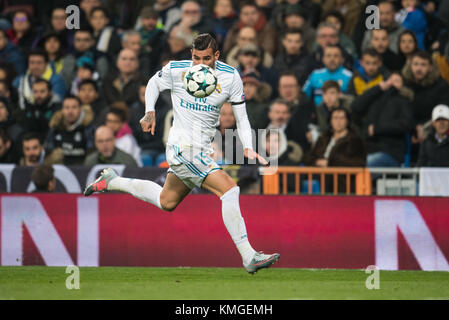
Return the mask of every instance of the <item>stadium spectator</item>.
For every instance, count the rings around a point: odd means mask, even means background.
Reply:
[[[216,134],[214,138],[215,143],[216,143],[220,146],[223,153],[223,161],[232,164],[243,164],[244,159],[243,154],[243,145],[238,135],[237,130],[236,122],[231,103],[228,102],[223,104],[220,111],[218,132]],[[235,144],[233,138],[230,137],[235,136]],[[221,138],[221,141],[217,140]]]
[[[329,111],[329,128],[320,137],[312,149],[304,157],[304,164],[319,167],[364,167],[366,164],[366,152],[364,143],[362,139],[350,125],[351,121],[349,111],[343,107],[335,107]]]
[[[259,9],[264,15],[268,21],[270,21],[272,12],[275,6],[276,5],[274,0],[255,0],[255,4],[257,5]]]
[[[257,44],[272,56],[274,56],[276,52],[277,41],[275,28],[268,22],[263,14],[252,0],[243,1],[240,6],[240,12],[239,19],[232,27],[229,31],[226,37],[223,48],[224,53],[227,54],[231,48],[235,46],[238,33],[240,29],[246,26],[254,28],[257,33]]]
[[[74,49],[74,29],[68,29],[66,26],[67,14],[65,11],[66,9],[62,7],[57,7],[52,10],[50,21],[50,24],[47,29],[47,32],[52,32],[57,33],[64,42],[64,46],[67,50],[66,53],[72,53]]]
[[[94,117],[92,124],[96,127],[104,123],[107,111],[107,105],[104,99],[100,95],[98,86],[96,81],[89,79],[87,79],[80,82],[79,86],[78,95],[77,95],[80,100],[82,105],[87,105],[93,111]]]
[[[321,11],[322,11],[320,4],[312,0],[289,0],[278,3],[274,9],[271,18],[278,31],[284,28],[285,17],[288,16],[290,12],[294,11],[299,12],[303,12],[303,15],[309,25],[315,28],[318,24],[320,20]],[[296,25],[297,26],[288,26],[289,28],[294,27],[301,27]]]
[[[342,92],[346,92],[352,76],[352,72],[343,66],[343,57],[342,50],[339,46],[333,45],[329,45],[324,48],[323,63],[325,68],[314,70],[309,77],[304,85],[303,90],[308,97],[312,98],[316,106],[320,105],[322,101],[322,97],[321,88],[324,82],[328,80],[334,80],[339,83]]]
[[[39,132],[42,136],[46,136],[48,132],[50,120],[55,112],[61,108],[61,101],[58,96],[53,94],[51,85],[47,80],[39,78],[32,84],[33,102],[25,101],[25,109],[17,110],[17,120],[26,131],[30,131]]]
[[[406,29],[402,31],[399,35],[398,40],[398,46],[399,50],[398,54],[401,61],[400,69],[401,71],[406,62],[414,53],[418,51],[418,45],[417,40],[415,34],[411,31]]]
[[[411,106],[413,111],[414,119],[414,124],[416,131],[412,139],[412,143],[420,143],[424,140],[423,125],[430,120],[433,108],[439,104],[449,104],[449,85],[440,77],[438,69],[430,54],[426,52],[420,51],[411,56],[403,70],[403,74],[406,85],[412,89],[414,93],[414,98]]]
[[[118,0],[105,0],[107,1],[102,1],[109,14],[111,18],[111,24],[117,28],[117,32],[120,34],[125,30],[129,30],[135,28],[139,23],[139,15],[142,10],[146,7],[153,5],[155,2],[155,0],[141,0],[125,1],[125,2]]]
[[[425,11],[419,6],[420,2],[419,0],[401,0],[402,8],[395,16],[396,22],[402,25],[406,29],[413,31],[417,37],[419,50],[425,50],[425,36],[427,29],[427,19]]]
[[[449,106],[440,104],[433,109],[432,116],[432,123],[431,121],[432,129],[428,136],[420,146],[420,149],[417,164],[418,167],[449,167]]]
[[[93,166],[99,164],[122,164],[128,167],[137,167],[137,164],[132,156],[126,153],[115,146],[115,140],[113,130],[106,126],[100,126],[95,132],[95,144],[96,150],[87,156],[84,162],[84,166]]]
[[[399,36],[404,30],[402,26],[395,21],[395,17],[396,11],[394,3],[388,0],[381,0],[378,5],[379,13],[379,22],[380,28],[385,29],[387,32],[389,40],[389,49],[396,54],[399,53],[399,48],[398,44]],[[366,30],[364,34],[361,49],[363,51],[369,47],[371,42],[372,30]]]
[[[140,14],[141,26],[137,30],[141,37],[141,52],[149,55],[149,60],[151,61],[152,71],[159,67],[160,60],[160,56],[162,52],[165,45],[165,40],[166,34],[163,29],[158,27],[157,23],[159,15],[152,7],[146,7],[142,9]],[[154,72],[150,72],[151,75]]]
[[[386,79],[388,75],[388,71],[384,68],[382,68],[382,58],[380,54],[372,48],[367,48],[369,49],[364,50],[360,61],[360,67],[355,70],[349,84],[347,93],[349,94],[358,96],[362,94],[368,89],[378,84]]]
[[[214,19],[213,17],[214,32],[216,36],[216,39],[219,45],[219,50],[222,51],[223,45],[227,34],[230,29],[237,19],[237,14],[234,8],[233,0],[216,0],[214,6]]]
[[[360,124],[362,137],[365,139],[367,148],[367,167],[399,167],[404,160],[404,156],[406,151],[406,135],[411,129],[413,125],[413,115],[411,107],[411,101],[413,98],[413,92],[404,86],[404,82],[402,76],[398,73],[394,73],[385,81],[383,81],[378,85],[366,91],[361,95],[355,98],[351,108],[354,113],[358,114],[361,120]]]
[[[94,116],[92,111],[89,106],[84,105],[82,106],[80,101],[77,97],[69,96],[64,99],[62,105],[62,109],[56,112],[51,119],[49,124],[50,130],[46,138],[45,146],[48,151],[51,163],[62,163],[66,165],[82,165],[86,156],[94,147],[94,128],[92,124]]]
[[[79,92],[78,89],[81,82],[85,80],[94,80],[98,83],[102,83],[99,78],[99,74],[95,70],[94,62],[90,58],[86,57],[79,58],[76,63],[75,76],[71,84],[70,94],[77,96]]]
[[[181,16],[179,20],[175,23],[173,27],[178,26],[182,31],[196,35],[204,33],[208,33],[215,37],[214,31],[214,27],[210,19],[202,15],[201,8],[200,4],[196,1],[191,0],[187,0],[182,3],[181,8]]]
[[[238,65],[237,69],[241,75],[252,73],[256,73],[259,77],[261,81],[269,84],[273,90],[273,96],[277,96],[277,90],[278,76],[275,70],[271,68],[267,68],[263,65],[261,61],[262,53],[260,48],[255,44],[251,43],[247,43],[242,46],[238,53],[237,57],[238,61]]]
[[[159,18],[156,24],[161,26],[165,32],[169,33],[168,32],[176,22],[180,19],[181,15],[181,10],[177,4],[177,1],[173,0],[156,0],[156,3],[154,4],[154,8],[158,13]]]
[[[20,10],[15,11],[12,17],[12,28],[6,31],[9,37],[13,44],[17,46],[24,57],[27,57],[30,51],[36,46],[39,36],[36,32],[35,28],[31,25],[30,14],[26,10],[22,10],[18,9]]]
[[[23,134],[24,130],[21,125],[17,123],[15,114],[8,99],[4,98],[5,97],[0,97],[0,126],[6,130],[13,141],[18,141],[22,134]]]
[[[130,111],[130,120],[129,124],[138,143],[141,149],[141,153],[143,165],[146,166],[158,165],[165,160],[165,143],[163,140],[168,138],[168,133],[171,126],[173,116],[172,103],[170,95],[168,91],[161,93],[156,103],[156,121],[158,124],[155,129],[155,134],[153,135],[143,132],[140,123],[140,121],[145,114],[145,93],[147,82],[142,82],[139,88],[139,100],[132,105]]]
[[[345,23],[342,30],[349,38],[353,36],[354,29],[357,23],[358,18],[361,11],[361,5],[360,1],[356,0],[325,0],[322,6],[323,11],[326,12],[332,9],[336,10],[342,13]]]
[[[142,50],[142,42],[141,37],[139,32],[133,30],[127,31],[123,33],[122,38],[122,45],[123,49],[128,49],[133,50],[136,54],[138,58],[139,64],[139,69],[142,70],[142,75],[147,78],[151,77],[155,72],[155,68],[157,67],[156,62],[151,60],[150,54]]]
[[[15,152],[14,143],[14,142],[9,135],[6,129],[2,127],[0,127],[0,163],[3,164],[13,164],[17,163],[19,157],[17,152]]]
[[[81,28],[86,29],[84,28],[89,28],[89,18],[92,10],[97,7],[101,6],[101,1],[99,0],[81,0],[79,1],[80,13],[80,24]]]
[[[303,103],[297,110],[292,109],[288,102],[281,99],[277,99],[272,102],[268,111],[268,116],[269,122],[265,129],[280,129],[285,133],[288,143],[294,147],[300,155],[296,161],[299,162],[304,152],[310,149],[311,145],[307,136],[309,129],[309,125],[316,121],[316,116],[314,108],[312,104]],[[282,85],[290,81],[291,81],[290,76],[286,76],[284,82],[281,77]]]
[[[102,95],[108,104],[119,101],[125,102],[127,105],[131,105],[138,100],[138,92],[140,84],[142,81],[142,77],[139,71],[139,62],[135,51],[128,49],[122,49],[118,56],[116,64],[118,71],[116,72],[112,72],[104,79],[103,86],[103,91]]]
[[[435,60],[438,68],[440,72],[442,78],[449,84],[449,41],[447,41],[446,46],[442,45],[440,50],[434,52],[433,57]],[[448,33],[448,37],[449,39],[449,35]]]
[[[9,64],[3,61],[0,61],[0,81],[4,81],[7,83],[8,87],[12,87],[13,80],[14,80],[17,74],[15,71],[14,67],[13,67]]]
[[[371,31],[370,46],[377,52],[382,56],[383,65],[387,70],[391,72],[400,70],[401,60],[398,55],[393,52],[389,47],[389,42],[390,42],[387,31],[386,29],[373,29]]]
[[[6,62],[8,64],[12,66],[17,74],[21,74],[26,71],[26,67],[24,58],[22,54],[14,43],[10,41],[6,33],[3,29],[0,29],[0,61]]]
[[[311,26],[309,17],[304,9],[303,10],[299,4],[290,4],[286,10],[284,18],[283,17],[282,27],[280,30],[284,31],[290,29],[300,29],[302,33],[304,43],[304,47],[309,54],[313,52],[315,43],[316,35],[316,30]]]
[[[17,88],[19,97],[19,106],[22,110],[26,108],[26,101],[30,102],[34,102],[33,100],[32,85],[37,79],[42,78],[50,82],[53,94],[58,96],[61,100],[65,97],[66,89],[64,81],[60,76],[52,72],[48,65],[48,57],[45,51],[38,49],[33,49],[28,56],[28,69],[26,74],[16,77],[13,83],[14,87]]]
[[[178,27],[173,27],[170,32],[167,41],[167,45],[161,55],[159,63],[163,66],[163,60],[189,60],[192,58],[191,53],[191,47],[193,40],[193,35],[184,31]]]
[[[311,151],[304,156],[304,164],[311,166],[315,166],[324,168],[329,167],[364,167],[366,164],[366,152],[365,145],[361,137],[351,128],[350,114],[346,108],[338,107],[331,110],[330,119],[330,128],[320,137]],[[351,182],[347,186],[347,177],[343,176],[338,176],[337,185],[338,186],[334,186],[334,177],[330,175],[325,175],[324,186],[320,186],[327,192],[335,192],[334,187],[336,187],[337,193],[346,193],[349,186],[355,186],[355,176],[350,176]],[[353,193],[355,190],[348,189]]]
[[[345,19],[340,11],[336,10],[329,10],[323,14],[322,21],[333,24],[338,32],[339,39],[339,43],[344,50],[349,54],[354,57],[358,56],[357,55],[356,49],[355,45],[349,36],[343,32],[345,24]]]
[[[302,86],[310,74],[316,66],[314,59],[305,51],[302,33],[300,29],[289,29],[282,35],[282,46],[277,55],[274,62],[273,68],[277,70],[280,74],[289,71],[294,72],[299,80]]]
[[[312,54],[319,68],[324,66],[323,57],[325,48],[329,46],[336,46],[340,47],[343,58],[343,64],[346,69],[352,70],[354,63],[354,59],[339,43],[339,36],[337,28],[335,27],[333,23],[326,22],[322,22],[318,27],[316,35],[316,42],[315,49]]]
[[[18,165],[21,166],[35,166],[44,163],[45,156],[45,152],[40,135],[32,132],[29,132],[23,135],[22,142],[22,149],[23,157],[19,160]]]
[[[237,43],[229,52],[226,56],[226,63],[234,67],[238,67],[238,59],[237,57],[240,50],[245,44],[250,43],[257,45],[257,34],[254,28],[250,27],[244,27],[240,29],[238,34]],[[263,66],[268,68],[272,67],[273,63],[273,58],[267,51],[261,50],[263,57],[262,62]]]
[[[108,71],[109,64],[107,56],[103,53],[99,51],[95,48],[95,41],[91,32],[87,29],[79,29],[75,31],[74,38],[74,52],[71,54],[77,62],[77,66],[79,61],[83,61],[86,59],[92,61],[93,64],[101,79],[104,79]]]
[[[94,8],[90,11],[89,18],[89,23],[93,31],[93,36],[95,43],[95,47],[97,50],[106,54],[112,59],[119,52],[121,48],[121,44],[120,39],[114,27],[109,25],[110,21],[109,13],[105,7],[98,6]]]
[[[323,83],[322,90],[322,102],[316,109],[318,129],[321,135],[322,134],[329,130],[330,120],[330,115],[333,109],[338,108],[343,108],[350,112],[350,109],[353,98],[352,96],[342,94],[338,82],[333,80],[329,80]]]
[[[122,102],[117,102],[112,104],[109,110],[106,115],[105,124],[108,127],[113,130],[115,138],[115,146],[121,150],[131,155],[137,163],[139,167],[142,167],[141,150],[137,143],[136,139],[134,137],[131,129],[128,124],[128,107]]]
[[[63,78],[66,88],[70,88],[71,83],[74,77],[74,71],[76,62],[73,56],[65,54],[64,42],[59,34],[54,32],[45,34],[39,41],[38,46],[45,50],[48,56],[49,60],[49,66],[53,74],[57,74]]]
[[[31,179],[34,184],[36,188],[31,192],[35,193],[39,193],[54,192],[56,188],[56,179],[54,173],[54,168],[49,164],[42,164],[35,167],[32,172]]]
[[[255,73],[248,73],[243,76],[242,79],[244,89],[246,105],[246,111],[252,128],[254,129],[263,128],[259,122],[262,114],[267,110],[268,106],[268,102],[272,92],[271,87],[267,83],[261,82],[257,74]]]
[[[298,165],[302,157],[302,152],[295,143],[296,149],[288,142],[284,131],[280,130],[271,129],[266,131],[264,135],[262,135],[261,146],[263,150],[262,154],[264,155],[266,160],[272,165],[285,166],[294,166]]]

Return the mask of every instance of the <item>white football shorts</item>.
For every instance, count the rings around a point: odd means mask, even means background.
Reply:
[[[191,148],[187,147],[182,148],[178,146],[167,144],[166,153],[166,159],[170,167],[167,171],[176,175],[188,188],[193,189],[195,186],[200,187],[208,174],[216,170],[221,170],[222,168],[207,154],[203,151],[195,151]]]

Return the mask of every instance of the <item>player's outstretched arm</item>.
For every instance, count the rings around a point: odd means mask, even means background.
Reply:
[[[155,111],[148,111],[150,112],[146,112],[146,113],[142,119],[140,121],[141,127],[144,132],[151,132],[152,135],[154,135],[156,123]]]

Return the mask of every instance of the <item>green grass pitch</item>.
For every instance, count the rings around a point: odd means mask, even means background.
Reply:
[[[80,267],[80,289],[67,290],[66,279],[71,274],[65,274],[65,267],[26,266],[28,267],[0,267],[0,299],[130,299],[179,300],[200,299],[216,300],[239,299],[263,299],[276,300],[299,299],[449,299],[449,272],[399,271],[380,271],[380,289],[367,290],[365,282],[369,275],[363,270],[305,269],[274,268],[261,270],[254,275],[250,275],[242,268],[169,268],[117,267]]]

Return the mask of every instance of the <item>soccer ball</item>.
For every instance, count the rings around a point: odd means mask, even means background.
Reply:
[[[197,98],[203,98],[208,96],[214,92],[216,88],[217,84],[217,78],[214,70],[208,66],[200,64],[199,65],[195,65],[190,68],[185,75],[183,81],[183,86],[186,91],[191,95]]]

